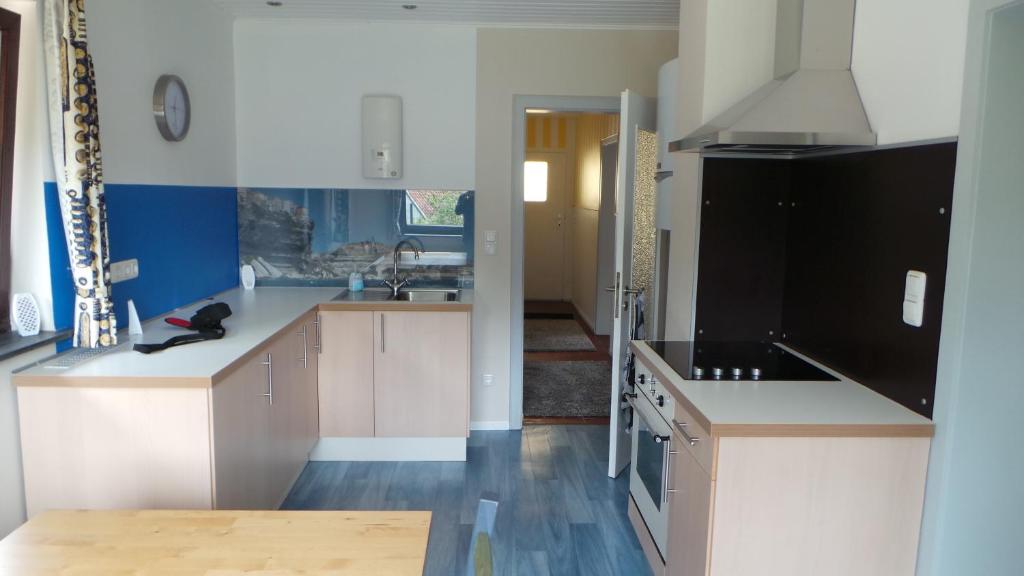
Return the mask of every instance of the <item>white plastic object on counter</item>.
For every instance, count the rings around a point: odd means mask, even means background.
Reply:
[[[13,296],[12,309],[12,316],[15,328],[20,336],[34,336],[39,334],[41,322],[39,308],[33,296],[27,293],[20,293]]]

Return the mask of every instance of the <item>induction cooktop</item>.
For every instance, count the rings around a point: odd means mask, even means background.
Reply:
[[[649,341],[645,343],[683,378],[689,380],[739,380],[772,381],[839,381],[835,377],[773,343],[746,342],[684,341]]]

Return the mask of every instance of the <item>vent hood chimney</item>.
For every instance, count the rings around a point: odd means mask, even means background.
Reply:
[[[877,139],[870,126],[850,69],[854,20],[855,0],[778,0],[775,59],[775,78],[685,138],[670,143],[669,151],[702,152],[720,154],[757,154],[788,158],[838,148],[876,145]]]

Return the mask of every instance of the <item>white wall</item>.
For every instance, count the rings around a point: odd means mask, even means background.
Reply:
[[[954,136],[958,134],[969,0],[902,0],[898,2],[883,0],[857,0],[852,69],[870,122],[881,144]]]
[[[316,187],[392,189],[423,188],[473,189],[475,185],[475,147],[476,31],[469,27],[298,21],[241,21],[235,24],[235,54],[237,85],[238,173],[240,185],[258,187]],[[361,96],[375,92],[402,95],[404,123],[404,178],[397,180],[364,180],[361,171]]]
[[[226,14],[207,0],[89,0],[87,7],[89,44],[95,64],[106,181],[110,183],[234,186],[236,181],[232,25]],[[169,143],[160,136],[153,118],[152,100],[155,83],[161,74],[176,74],[184,80],[189,90],[192,107],[192,123],[187,139],[178,143]]]
[[[475,271],[473,373],[471,420],[475,422],[508,423],[509,417],[510,333],[511,329],[510,304],[511,258],[510,252],[513,121],[514,97],[518,95],[544,95],[617,97],[627,88],[649,96],[657,95],[657,76],[660,65],[675,57],[677,32],[496,29],[479,29],[477,36],[476,140],[477,144],[476,165],[477,254]],[[497,231],[497,254],[487,256],[482,248],[484,230]],[[483,386],[482,374],[493,374],[492,386]]]

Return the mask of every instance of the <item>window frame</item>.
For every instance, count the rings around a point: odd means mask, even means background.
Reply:
[[[11,329],[11,234],[15,132],[17,101],[21,16],[14,12],[0,8],[0,334],[7,334]]]
[[[399,229],[402,235],[427,236],[461,237],[464,233],[465,229],[465,220],[462,226],[436,225],[424,225],[408,224],[408,216],[409,190],[402,190],[399,214]],[[457,193],[460,195],[465,193],[465,190],[443,190],[447,192]]]

